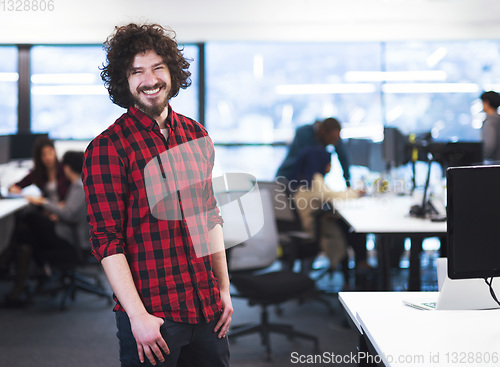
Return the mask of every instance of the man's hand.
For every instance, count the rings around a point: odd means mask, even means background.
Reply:
[[[164,324],[164,320],[148,313],[144,313],[130,318],[132,332],[136,341],[140,362],[144,364],[144,356],[147,357],[151,364],[156,365],[156,361],[154,357],[155,355],[160,362],[165,361],[162,351],[166,354],[171,354],[168,347],[160,332],[160,327]]]
[[[234,312],[230,296],[229,291],[221,291],[220,294],[223,311],[220,317],[218,322],[215,327],[214,332],[219,331],[218,337],[221,338],[225,337],[229,329],[231,322],[233,312]]]

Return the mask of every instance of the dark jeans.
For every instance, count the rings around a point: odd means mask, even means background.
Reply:
[[[214,330],[218,317],[213,321],[208,323],[194,324],[186,324],[174,322],[166,319],[160,330],[162,335],[170,350],[170,354],[165,356],[165,363],[157,362],[156,366],[169,367],[229,367],[229,346],[227,337],[219,339],[217,334]],[[137,345],[132,333],[129,319],[126,313],[118,311],[115,313],[118,331],[117,336],[119,340],[120,348],[120,359],[122,367],[151,366],[149,360],[145,356],[145,363],[141,364],[138,356]]]

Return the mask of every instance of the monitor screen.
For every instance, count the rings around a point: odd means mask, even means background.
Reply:
[[[447,204],[448,258],[448,274],[451,279],[482,278],[496,277],[500,276],[500,166],[471,166],[469,167],[456,167],[447,169]]]
[[[439,143],[430,143],[427,150],[433,154],[434,160],[442,164],[445,168],[449,167],[464,166],[481,165],[483,161],[483,146],[482,142],[451,142]]]
[[[35,142],[39,137],[48,137],[48,134],[17,133],[19,134],[11,135],[9,136],[10,140],[10,160],[15,160],[32,159],[33,155],[33,150]]]
[[[400,166],[408,162],[410,158],[409,155],[409,151],[408,138],[403,135],[397,128],[391,127],[384,127],[384,139],[382,143],[382,152],[383,158],[386,163],[388,167],[395,167]]]
[[[343,140],[344,143],[349,155],[349,163],[352,165],[368,167],[371,171],[380,172],[384,171],[386,167],[383,160],[382,143],[378,142],[374,142],[370,139],[363,139],[352,138]]]
[[[9,162],[10,158],[10,139],[8,135],[4,135],[0,136],[0,164],[3,164]]]

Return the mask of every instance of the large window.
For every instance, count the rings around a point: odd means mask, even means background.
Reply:
[[[359,42],[309,43],[289,42],[207,42],[202,49],[195,45],[184,45],[184,53],[191,61],[192,85],[170,101],[177,112],[204,122],[217,147],[219,164],[224,171],[244,170],[262,178],[271,178],[286,153],[285,144],[291,141],[297,126],[332,116],[342,121],[344,138],[370,138],[379,142],[383,137],[383,126],[395,126],[405,134],[430,132],[436,141],[479,141],[484,115],[479,97],[484,90],[500,91],[500,40],[479,41]],[[31,131],[48,132],[55,139],[91,139],[112,123],[124,111],[110,101],[101,79],[99,67],[106,61],[101,45],[89,46],[32,46],[31,51]],[[0,49],[0,103],[3,119],[0,125],[0,134],[16,133],[17,129],[17,47],[3,45]],[[204,110],[200,110],[199,96],[203,97]]]
[[[365,137],[382,140],[382,126],[396,126],[406,135],[413,133],[430,133],[436,141],[478,141],[484,116],[479,96],[485,90],[500,90],[500,41],[403,42],[371,43],[210,43],[206,44],[207,95],[206,124],[216,144],[236,143],[249,144],[266,144],[290,141],[297,126],[330,116],[337,117],[343,125],[343,138]],[[243,167],[253,167],[258,148],[251,148],[254,154],[247,155],[248,149],[225,148],[220,150],[219,158],[230,170],[238,164]],[[266,147],[266,165],[274,167],[261,172],[268,177],[268,171],[275,171],[282,159],[282,151],[273,153]]]
[[[431,132],[434,139],[448,141],[467,140],[472,141],[480,139],[480,130],[484,117],[479,97],[484,90],[500,90],[500,41],[464,41],[462,42],[392,42],[386,44],[385,62],[387,71],[382,89],[385,100],[385,120],[387,125],[399,127],[405,134],[413,133]]]
[[[12,46],[2,46],[0,49],[0,59],[2,60],[0,64],[0,110],[2,115],[0,125],[0,135],[5,134],[12,134],[17,132],[18,128],[17,108],[18,106],[18,64],[18,52],[16,47]]]
[[[371,136],[381,132],[382,120],[380,82],[359,82],[351,79],[350,71],[380,70],[381,50],[380,43],[208,43],[206,47],[206,74],[207,94],[206,125],[216,144],[239,143],[266,144],[291,141],[296,127],[328,117],[337,117],[343,125],[345,136]],[[231,171],[244,167],[260,178],[269,179],[273,177],[286,152],[284,147],[273,148],[269,146],[268,147],[219,148],[217,156],[223,169]]]
[[[34,132],[50,132],[51,138],[64,139],[86,139],[94,137],[108,126],[124,111],[120,108],[111,103],[101,80],[99,67],[103,64],[105,57],[104,52],[100,46],[78,46],[72,47],[50,46],[36,46],[31,49],[32,119],[31,125]]]
[[[32,132],[50,132],[50,137],[58,139],[90,139],[96,136],[112,123],[125,111],[112,103],[100,77],[100,67],[105,61],[105,54],[101,46],[34,46],[31,52],[32,85],[31,89],[32,97]],[[192,73],[193,86],[186,91],[182,90],[176,98],[172,101],[172,105],[180,112],[198,118],[196,61]],[[186,54],[194,59],[197,57],[197,47],[186,47]]]
[[[379,82],[359,82],[351,80],[349,73],[355,71],[380,70],[380,54],[381,48],[379,43],[210,43],[206,45],[207,96],[206,124],[216,142],[245,142],[264,143],[289,141],[293,136],[294,129],[301,124],[311,123],[318,119],[333,116],[340,119],[347,131],[353,128],[363,135],[361,127],[381,123],[382,119]]]

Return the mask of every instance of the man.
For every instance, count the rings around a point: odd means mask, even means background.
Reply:
[[[482,130],[483,150],[483,159],[490,162],[496,162],[500,161],[500,116],[498,113],[498,109],[500,105],[500,95],[493,91],[488,91],[481,94],[480,98],[481,98],[483,106],[483,110],[486,114],[486,118],[483,124]]]
[[[192,120],[175,112],[170,108],[169,99],[177,95],[180,88],[189,86],[189,64],[178,49],[173,32],[155,24],[147,25],[130,24],[116,29],[106,42],[107,62],[101,74],[113,102],[128,109],[117,121],[91,142],[86,152],[83,175],[93,252],[101,262],[113,290],[117,303],[115,307],[122,366],[154,365],[169,366],[228,366],[229,352],[227,334],[233,310],[229,293],[229,282],[222,236],[222,222],[213,193],[211,175],[214,162],[214,147],[204,127]]]
[[[319,146],[325,147],[329,145],[334,145],[337,155],[342,167],[345,180],[348,187],[350,187],[350,183],[349,164],[347,154],[344,146],[340,137],[341,126],[339,121],[334,118],[328,118],[322,121],[317,121],[313,124],[303,125],[297,128],[294,139],[291,144],[287,155],[278,170],[276,176],[279,179],[284,178],[289,181],[292,178],[295,167],[296,160],[304,148]]]
[[[306,148],[320,147],[325,148],[329,145],[334,145],[339,160],[343,169],[344,178],[346,182],[347,187],[351,187],[350,182],[349,165],[347,153],[340,137],[341,125],[337,119],[333,118],[328,118],[322,121],[317,121],[313,124],[305,125],[298,127],[293,141],[290,146],[287,156],[277,171],[276,178],[284,184],[289,181],[298,179],[296,176],[298,170],[297,161],[307,150]],[[361,273],[371,269],[367,261],[366,234],[352,233],[343,221],[338,221],[338,223],[343,230],[349,244],[354,250],[357,273],[357,279]],[[345,272],[348,272],[347,265],[344,263]]]

